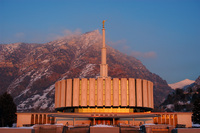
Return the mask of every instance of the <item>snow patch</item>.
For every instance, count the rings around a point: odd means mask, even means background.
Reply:
[[[42,63],[46,63],[50,61],[49,59],[46,59],[41,62]]]
[[[54,108],[54,104],[49,107],[49,104],[52,103],[53,99],[51,98],[47,99],[47,95],[51,92],[52,92],[55,87],[54,83],[53,85],[52,85],[48,88],[44,90],[43,91],[42,95],[41,96],[37,94],[33,96],[30,98],[28,98],[17,106],[17,110],[20,111],[27,110],[31,110],[32,108],[36,109],[40,109],[38,110],[42,109],[43,110],[49,108],[49,110],[53,110]]]
[[[40,96],[41,95],[36,94],[38,95],[34,95],[33,98],[29,98],[34,101],[38,99]]]
[[[185,102],[181,101],[176,102],[179,104],[177,105],[185,105],[190,104],[190,101]]]
[[[166,104],[166,109],[174,110],[174,105],[172,104],[168,104],[167,106]]]
[[[184,102],[182,101],[178,101],[178,105],[184,105]]]
[[[183,87],[191,84],[195,82],[195,81],[187,79],[183,80],[179,82],[171,84],[167,84],[173,89],[177,89],[178,88],[182,89]]]
[[[81,78],[82,78],[86,77],[89,73],[90,72],[93,70],[96,64],[87,64],[85,68],[84,68],[79,76]]]
[[[67,71],[67,72],[63,74],[61,80],[63,80],[67,78],[70,71]]]
[[[6,55],[13,53],[15,49],[16,50],[22,43],[14,43],[5,45],[4,46],[2,51],[5,52]]]
[[[200,127],[200,124],[194,124],[192,121],[192,127]]]

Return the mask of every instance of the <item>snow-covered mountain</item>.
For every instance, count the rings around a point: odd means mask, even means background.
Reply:
[[[38,44],[18,43],[12,44],[0,45],[0,94],[6,91],[12,95],[17,106],[18,111],[54,111],[54,99],[55,87],[54,85],[56,81],[67,78],[94,78],[99,76],[99,65],[101,61],[101,57],[102,37],[98,30],[93,31],[85,33],[85,34],[69,36],[64,38],[43,44]],[[107,46],[107,59],[109,72],[109,76],[113,77],[124,78],[122,77],[129,78],[129,77],[136,78],[140,78],[149,80],[154,83],[154,100],[155,106],[159,106],[162,100],[166,97],[168,93],[172,91],[170,87],[167,84],[167,82],[157,75],[149,71],[140,61],[135,58],[122,53],[116,50],[109,46]]]
[[[189,85],[195,82],[194,80],[186,79],[184,80],[183,80],[179,82],[171,84],[167,84],[173,89],[177,89],[177,88],[181,89],[184,88],[184,87]]]
[[[195,80],[195,82],[190,81],[192,80],[187,80],[185,81],[189,83],[193,82],[191,83],[193,84],[187,85],[182,89],[180,88],[175,90],[171,93],[170,93],[162,104],[161,103],[160,109],[163,109],[163,111],[172,111],[172,112],[176,111],[187,112],[191,112],[193,108],[193,105],[196,100],[200,98],[200,76]]]

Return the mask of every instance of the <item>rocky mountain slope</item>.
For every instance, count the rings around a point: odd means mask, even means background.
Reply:
[[[166,100],[162,103],[160,107],[165,111],[183,111],[188,112],[192,111],[193,105],[195,101],[195,100],[200,99],[200,75],[195,81],[195,82],[183,89],[177,89],[172,93],[167,96]]]
[[[48,43],[42,44],[36,44],[18,43],[12,44],[0,45],[0,87],[1,85],[0,94],[6,91],[10,93],[14,98],[18,111],[54,111],[54,85],[56,81],[66,78],[80,78],[87,77],[85,78],[96,77],[99,75],[99,66],[101,59],[101,51],[102,43],[101,39],[102,37],[98,30],[97,30],[80,35],[73,35],[57,40]],[[157,75],[152,73],[138,60],[133,57],[124,54],[116,50],[109,46],[107,46],[107,60],[109,67],[109,76],[122,78],[123,77],[129,77],[146,79],[152,81],[154,84],[154,100],[155,106],[158,106],[161,102],[167,95],[167,94],[173,90],[167,85],[166,81]]]
[[[186,80],[183,80],[179,82],[171,84],[167,84],[173,89],[177,89],[177,88],[181,89],[195,82],[195,81],[188,79],[184,79]]]

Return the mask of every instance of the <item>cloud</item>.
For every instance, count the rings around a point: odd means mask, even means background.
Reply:
[[[65,29],[62,33],[61,35],[57,35],[56,34],[55,39],[63,39],[74,36],[81,35],[82,34],[80,29],[76,29],[75,31],[70,31],[72,30]]]
[[[63,31],[64,35],[65,36],[76,35],[80,35],[81,34],[81,30],[79,29],[74,30],[76,31],[71,31],[67,29]]]
[[[73,36],[81,35],[82,33],[80,29],[76,29],[75,31],[71,31],[71,30],[66,29],[60,32],[55,34],[53,33],[48,34],[46,37],[46,41],[52,41],[60,39],[65,39],[69,38]]]
[[[130,48],[127,44],[127,42],[124,38],[123,40],[119,40],[115,42],[110,41],[106,43],[108,44],[112,47],[113,47],[120,50],[121,52],[126,53],[128,53],[126,52],[130,50]]]
[[[115,47],[121,45],[126,45],[126,40],[119,40],[115,42],[110,41],[108,42],[107,42],[110,46]]]
[[[107,43],[110,45],[110,46],[115,48],[128,55],[133,56],[137,58],[148,59],[156,58],[157,56],[155,52],[153,51],[145,52],[133,51],[130,46],[127,45],[127,41],[125,40],[119,40],[115,42],[111,42],[111,41]]]

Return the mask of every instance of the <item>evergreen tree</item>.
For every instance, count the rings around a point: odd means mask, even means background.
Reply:
[[[200,99],[196,99],[196,101],[194,103],[193,114],[192,115],[193,123],[198,124],[200,124]]]
[[[4,92],[4,94],[0,96],[0,126],[7,126],[11,127],[14,122],[16,122],[16,106],[11,95],[6,92],[5,94]]]

